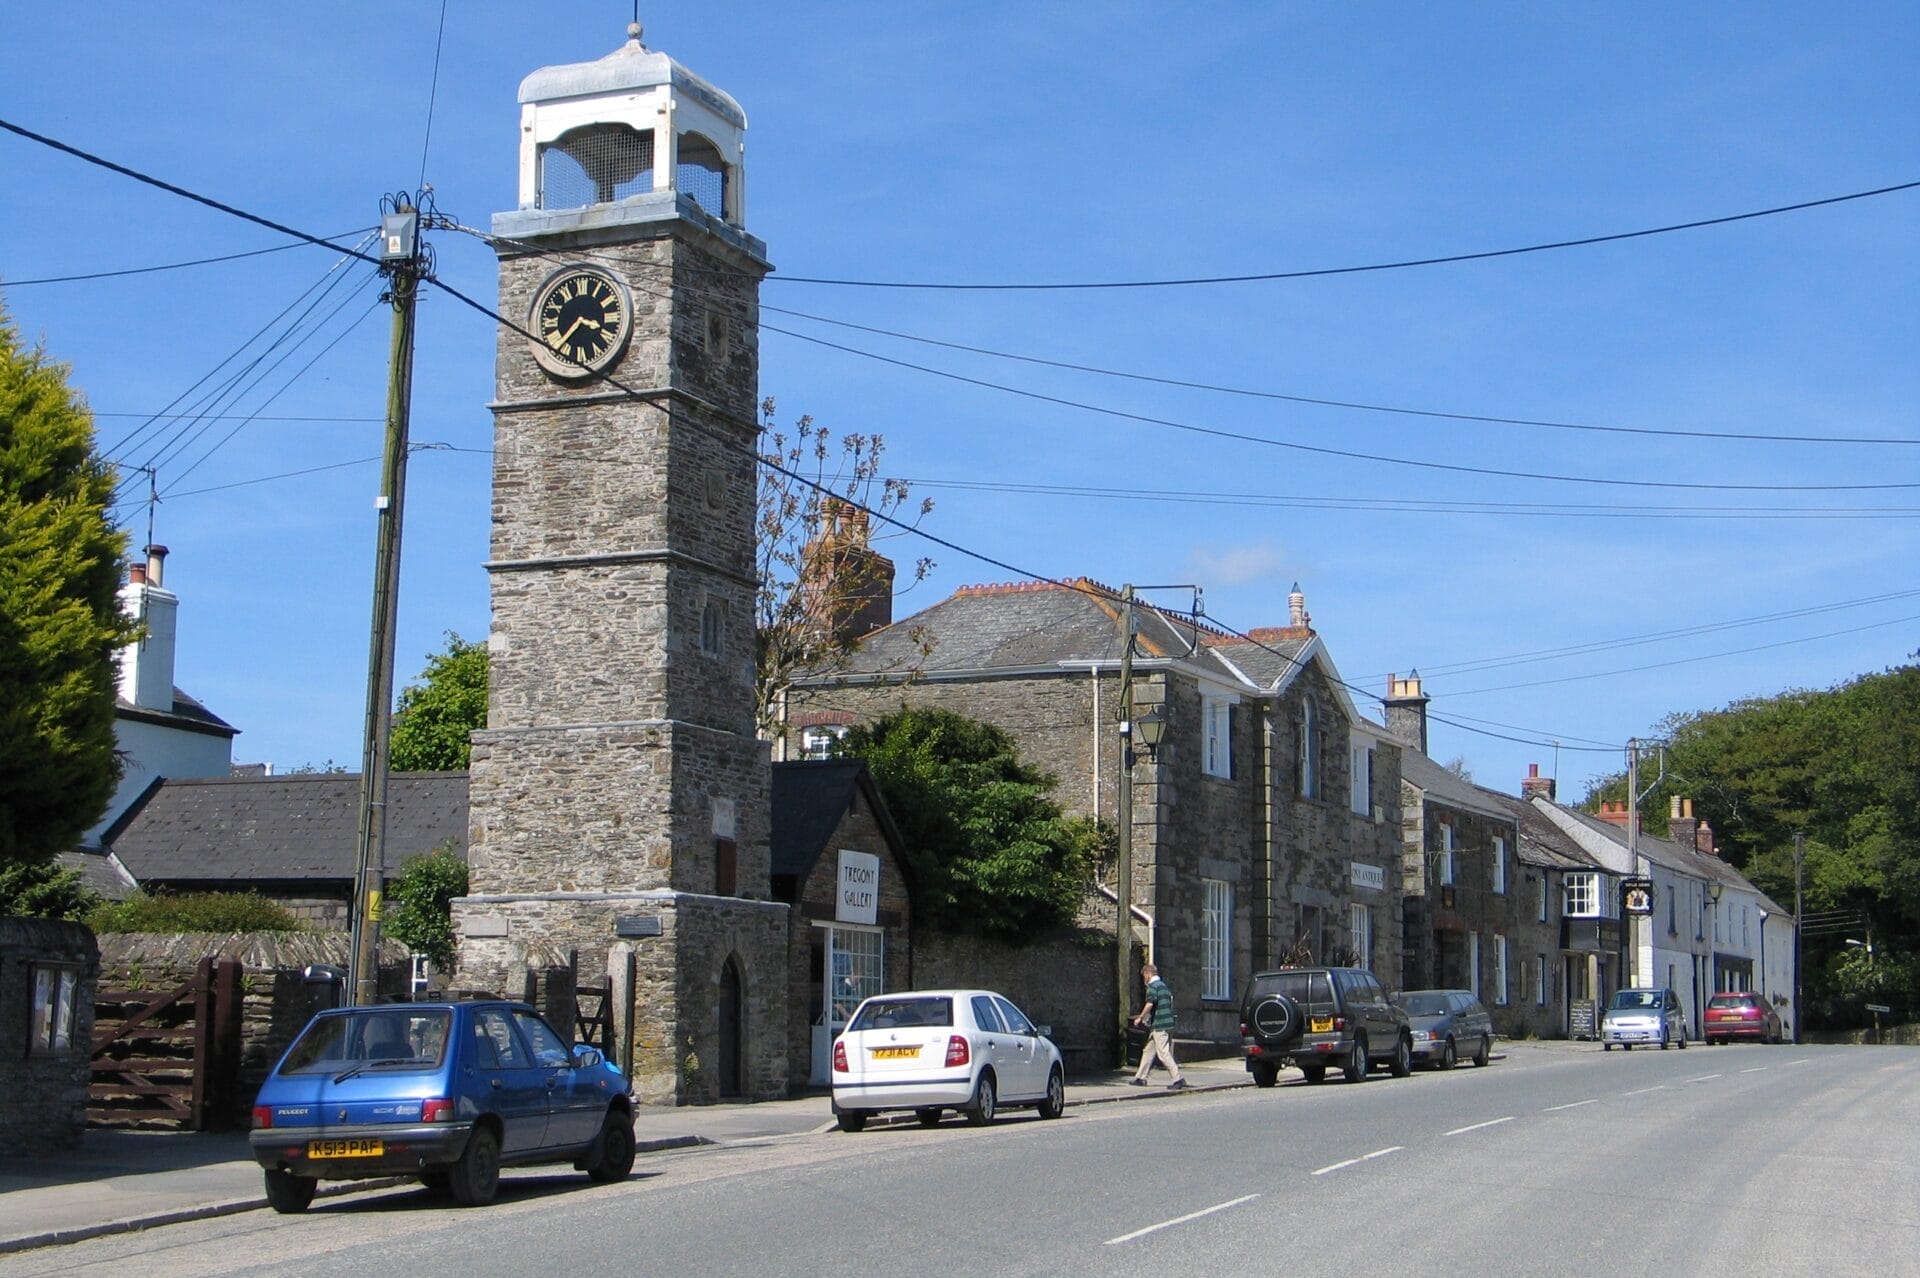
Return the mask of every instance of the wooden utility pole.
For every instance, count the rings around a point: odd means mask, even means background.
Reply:
[[[381,900],[385,875],[385,836],[394,655],[408,443],[415,309],[419,282],[425,268],[419,240],[420,212],[402,197],[382,217],[382,270],[387,274],[393,314],[385,447],[380,495],[375,499],[378,521],[374,589],[369,650],[358,855],[352,918],[352,947],[349,980],[350,1001],[358,1006],[377,1002]]]

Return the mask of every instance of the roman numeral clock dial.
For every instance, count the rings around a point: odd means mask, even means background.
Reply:
[[[536,292],[529,325],[537,339],[534,348],[536,359],[551,375],[566,379],[583,379],[608,369],[622,353],[629,334],[629,307],[626,292],[615,278],[594,268],[570,266],[552,275]]]

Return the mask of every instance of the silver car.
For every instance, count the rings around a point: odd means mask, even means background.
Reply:
[[[1444,1070],[1451,1069],[1462,1054],[1468,1056],[1476,1066],[1485,1066],[1489,1062],[1494,1031],[1490,1016],[1471,991],[1438,989],[1400,992],[1393,999],[1409,1014],[1414,1061]]]
[[[1663,1051],[1672,1043],[1683,1049],[1687,1046],[1685,1016],[1678,998],[1671,988],[1632,988],[1618,991],[1603,1016],[1600,1036],[1603,1050],[1610,1050],[1617,1042],[1627,1051],[1635,1045],[1658,1045]]]

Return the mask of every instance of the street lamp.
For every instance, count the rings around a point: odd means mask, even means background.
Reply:
[[[1163,709],[1156,707],[1137,717],[1131,726],[1137,731],[1140,742],[1146,749],[1149,762],[1157,761],[1157,750],[1163,739],[1167,724]]]
[[[1706,885],[1706,892],[1711,906],[1710,915],[1710,945],[1709,966],[1711,978],[1712,992],[1720,992],[1720,980],[1717,969],[1718,920],[1717,907],[1725,887],[1719,880],[1709,880]]]

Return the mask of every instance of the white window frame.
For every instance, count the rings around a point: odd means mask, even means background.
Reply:
[[[1549,908],[1550,874],[1544,867],[1539,870],[1539,892],[1537,905],[1538,911],[1537,921],[1544,923],[1549,922]]]
[[[1202,770],[1205,775],[1225,779],[1232,777],[1231,701],[1224,697],[1202,696],[1203,730]]]
[[[1536,955],[1535,965],[1536,969],[1536,1004],[1545,1007],[1548,1001],[1547,990],[1547,960],[1545,954]]]
[[[1224,1001],[1232,999],[1232,948],[1233,886],[1229,881],[1203,878],[1202,999]]]
[[[1481,934],[1475,931],[1468,934],[1469,944],[1469,987],[1476,999],[1481,996],[1482,988],[1480,973],[1481,941]]]
[[[1495,895],[1505,895],[1507,891],[1506,856],[1506,842],[1503,836],[1493,836],[1492,890]]]
[[[1503,934],[1496,934],[1494,940],[1494,987],[1495,1005],[1506,1006],[1509,1001],[1509,947],[1508,938]]]
[[[885,934],[883,928],[841,923],[817,924],[826,930],[825,959],[825,1002],[829,1024],[837,1030],[846,1020],[839,1015],[844,1006],[848,1019],[859,1001],[885,991]]]
[[[1362,903],[1350,903],[1349,919],[1350,945],[1357,957],[1359,965],[1371,969],[1373,965],[1373,952],[1374,932],[1372,908]]]
[[[1299,797],[1309,799],[1318,797],[1318,765],[1316,744],[1317,720],[1314,704],[1310,701],[1302,701],[1302,711],[1299,723],[1297,788]]]
[[[1602,918],[1600,903],[1599,876],[1597,872],[1571,872],[1563,875],[1563,916],[1569,918]]]
[[[1456,872],[1454,834],[1453,825],[1443,822],[1440,827],[1442,845],[1438,865],[1438,881],[1441,886],[1454,885]]]
[[[29,962],[31,1001],[27,1055],[67,1055],[73,1050],[77,1001],[83,970],[76,966],[65,964]]]
[[[801,758],[807,760],[826,760],[837,756],[840,742],[847,736],[849,729],[843,725],[820,724],[809,726],[801,730]]]
[[[1374,746],[1369,742],[1356,737],[1350,746],[1350,763],[1351,771],[1350,784],[1351,794],[1350,807],[1355,814],[1370,818],[1372,813],[1372,774],[1374,754]]]

